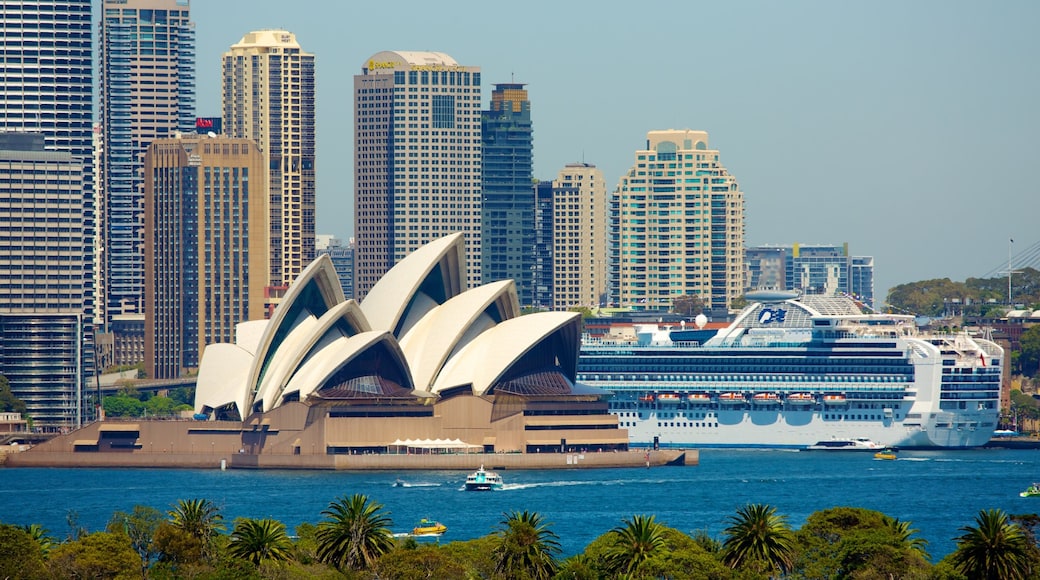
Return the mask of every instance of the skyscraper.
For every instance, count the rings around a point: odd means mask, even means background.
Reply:
[[[676,297],[695,295],[703,300],[706,308],[724,316],[732,300],[744,292],[744,199],[736,180],[719,161],[719,151],[708,149],[708,134],[702,131],[668,130],[648,132],[646,149],[636,151],[634,165],[621,179],[611,207],[611,301],[637,310],[668,310]]]
[[[253,141],[222,136],[189,135],[152,142],[145,157],[145,320],[146,369],[150,378],[175,378],[192,369],[197,369],[206,344],[234,341],[236,324],[265,317],[264,289],[268,286],[268,233],[267,162]]]
[[[531,306],[534,299],[532,261],[534,254],[534,192],[532,188],[532,131],[530,101],[522,83],[496,84],[491,96],[490,109],[482,113],[482,182],[483,188],[481,230],[482,265],[481,269],[483,284],[508,278],[515,281],[521,306]]]
[[[226,135],[254,140],[266,157],[269,168],[270,225],[270,266],[272,286],[287,287],[314,258],[315,214],[315,57],[302,50],[294,35],[284,30],[263,30],[248,33],[223,56],[223,125]]]
[[[82,388],[94,374],[93,329],[95,290],[91,264],[93,258],[95,207],[91,163],[92,141],[93,68],[90,0],[0,0],[0,131],[40,134],[26,141],[24,135],[4,139],[6,174],[0,184],[0,194],[10,211],[0,243],[0,252],[6,253],[6,311],[0,344],[0,374],[7,376],[16,395],[30,403],[30,413],[41,428],[73,427],[95,410],[83,405]],[[33,292],[34,283],[46,285],[46,292]],[[41,254],[44,249],[54,253],[54,260]]]
[[[92,249],[84,226],[87,204],[83,195],[85,174],[83,160],[67,151],[45,151],[43,134],[0,133],[0,235],[0,373],[8,379],[13,395],[26,403],[27,413],[38,427],[49,429],[80,427],[85,409],[81,405],[92,358],[85,336],[91,321],[87,306],[88,292],[83,282],[90,278]]]
[[[480,284],[481,212],[481,111],[480,67],[461,65],[445,53],[429,52],[385,51],[371,56],[362,66],[362,74],[354,76],[355,116],[355,297],[362,300],[378,279],[406,255],[429,242],[455,232],[465,233],[467,283],[471,288]]]
[[[189,19],[189,0],[104,0],[99,33],[100,75],[99,84],[103,150],[101,169],[101,211],[99,228],[104,252],[101,275],[107,322],[116,314],[141,312],[144,291],[143,158],[149,143],[173,135],[176,131],[193,132],[195,113],[195,53],[194,24]]]
[[[873,256],[850,256],[847,243],[838,245],[794,243],[790,245],[775,245],[752,247],[746,249],[746,261],[748,272],[748,289],[771,288],[785,290],[799,290],[806,294],[825,295],[836,295],[849,294],[873,309]]]
[[[565,310],[575,307],[597,308],[606,293],[606,227],[607,205],[606,185],[602,172],[594,165],[586,163],[571,163],[562,168],[553,184],[553,310]]]

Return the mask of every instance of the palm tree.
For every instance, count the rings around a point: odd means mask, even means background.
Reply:
[[[283,523],[272,519],[242,519],[237,521],[229,541],[228,550],[233,557],[244,559],[258,566],[264,560],[284,561],[290,559],[293,546]]]
[[[210,501],[205,499],[192,499],[190,500],[179,500],[177,506],[168,512],[171,524],[200,540],[207,542],[219,531],[224,530],[223,519],[218,507]]]
[[[321,513],[328,518],[320,523],[316,533],[317,545],[317,556],[322,562],[333,565],[338,569],[361,570],[371,566],[383,554],[391,550],[394,546],[393,536],[389,528],[392,522],[382,504],[370,502],[366,495],[354,494],[348,498],[344,497],[331,503],[328,509]]]
[[[926,549],[928,542],[924,539],[911,537],[919,531],[910,527],[911,523],[907,521],[901,521],[897,518],[892,518],[887,516],[883,516],[883,522],[895,536],[901,545],[907,549],[918,554],[925,559],[929,559],[930,557]]]
[[[39,524],[31,524],[22,526],[22,530],[26,532],[40,547],[46,555],[52,548],[56,547],[57,543],[54,538],[50,537],[48,531]]]
[[[998,509],[982,510],[975,519],[976,527],[966,526],[959,529],[965,534],[956,538],[957,547],[952,556],[952,561],[958,570],[970,578],[1012,580],[1025,578],[1029,570],[1028,544],[1025,533],[1019,525],[1012,523],[1006,513]]]
[[[723,531],[727,537],[723,544],[722,555],[724,564],[735,569],[750,563],[761,563],[766,565],[768,570],[790,571],[793,565],[794,536],[784,516],[776,514],[775,508],[762,504],[749,504],[737,510],[737,516],[729,516],[728,521],[732,524]]]
[[[635,515],[631,520],[623,520],[624,525],[614,528],[611,532],[614,536],[614,543],[607,556],[607,567],[612,574],[632,574],[641,564],[666,547],[666,540],[663,527],[654,521],[654,516]]]
[[[538,580],[551,578],[559,567],[555,557],[561,550],[558,536],[548,528],[548,524],[536,513],[526,511],[520,512],[515,511],[509,514],[504,514],[505,519],[501,521],[502,528],[498,532],[498,544],[495,550],[496,572],[506,577],[524,577]]]

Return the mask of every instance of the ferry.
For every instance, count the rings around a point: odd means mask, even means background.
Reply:
[[[772,291],[746,294],[749,303],[730,324],[702,343],[685,339],[691,334],[656,324],[638,326],[632,340],[583,338],[576,381],[612,392],[609,408],[629,435],[631,446],[698,447],[771,447],[803,449],[820,441],[866,437],[887,448],[966,448],[983,446],[992,437],[997,425],[1004,350],[994,342],[964,333],[925,334],[908,315],[867,313],[850,297],[805,295]]]
[[[500,475],[492,471],[487,471],[482,464],[479,469],[467,477],[464,488],[467,491],[489,491],[502,489],[504,482]]]

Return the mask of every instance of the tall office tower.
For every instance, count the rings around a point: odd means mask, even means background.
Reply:
[[[467,281],[469,287],[480,285],[481,211],[481,111],[480,67],[459,65],[450,55],[434,52],[386,51],[375,54],[362,65],[362,74],[354,76],[355,116],[355,297],[361,299],[391,266],[416,249],[449,233],[464,232]]]
[[[605,181],[602,173],[595,165],[584,163],[573,163],[565,166],[559,173],[553,185],[553,310],[565,310],[575,307],[597,308],[605,298],[606,287],[606,234],[607,198]]]
[[[611,300],[621,306],[642,310],[669,310],[675,297],[698,295],[715,315],[724,317],[732,300],[744,292],[744,199],[736,180],[719,161],[719,151],[708,149],[708,134],[702,131],[669,130],[648,132],[646,149],[636,151],[634,165],[620,180],[612,206],[611,259],[612,279]]]
[[[0,133],[0,271],[0,374],[7,378],[14,396],[24,401],[35,426],[50,430],[81,426],[86,409],[81,405],[91,369],[92,354],[84,338],[91,321],[85,280],[91,276],[92,255],[85,215],[89,206],[84,196],[85,178],[83,159],[65,151],[44,150],[45,137],[39,133]]]
[[[37,132],[43,135],[45,150],[68,152],[82,171],[80,196],[83,208],[80,222],[68,225],[82,230],[84,251],[89,260],[92,255],[95,232],[95,199],[91,167],[93,107],[92,9],[90,0],[0,0],[0,103],[0,131]],[[84,319],[82,341],[75,342],[85,357],[80,380],[84,385],[94,373],[94,335],[92,322],[95,305],[95,290],[92,269],[82,270],[82,303],[76,304]],[[94,411],[93,407],[77,408],[75,416],[90,418]],[[23,385],[35,389],[47,388],[39,383]]]
[[[101,166],[101,207],[99,229],[104,251],[101,276],[105,290],[106,324],[116,315],[141,312],[144,290],[144,234],[143,230],[144,190],[143,158],[149,143],[173,135],[178,131],[193,132],[195,113],[195,53],[194,24],[189,20],[189,0],[104,0],[99,33],[100,77],[99,82],[101,123],[103,134],[103,158]]]
[[[354,240],[350,239],[347,245],[343,245],[342,240],[330,235],[315,235],[315,255],[329,255],[338,276],[345,298],[349,299],[353,298]]]
[[[265,317],[265,289],[268,285],[268,246],[269,218],[266,158],[253,141],[222,136],[189,135],[155,141],[149,146],[145,159],[145,321],[145,361],[149,378],[174,378],[197,368],[206,344],[234,342],[236,324]]]
[[[271,285],[286,288],[314,258],[315,212],[315,56],[303,51],[292,33],[282,30],[263,30],[248,33],[223,56],[223,129],[228,136],[254,140],[268,159],[271,215],[270,252]]]
[[[790,251],[790,247],[776,246],[766,246],[750,247],[745,250],[745,261],[747,285],[746,290],[787,290],[786,272],[787,266],[787,257]]]
[[[553,195],[553,184],[551,180],[535,182],[533,189],[535,200],[535,243],[532,263],[533,307],[540,310],[553,308],[553,254],[554,232]]]
[[[532,129],[530,103],[523,83],[496,84],[491,96],[490,109],[482,113],[482,182],[483,186],[481,232],[482,257],[481,268],[483,284],[506,279],[514,280],[521,306],[531,306],[534,300],[532,262],[534,243],[534,192],[532,188]]]

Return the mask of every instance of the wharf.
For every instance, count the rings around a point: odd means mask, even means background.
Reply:
[[[1040,438],[1032,436],[1018,436],[1016,437],[997,437],[993,438],[983,446],[986,448],[1021,449],[1040,449]]]

